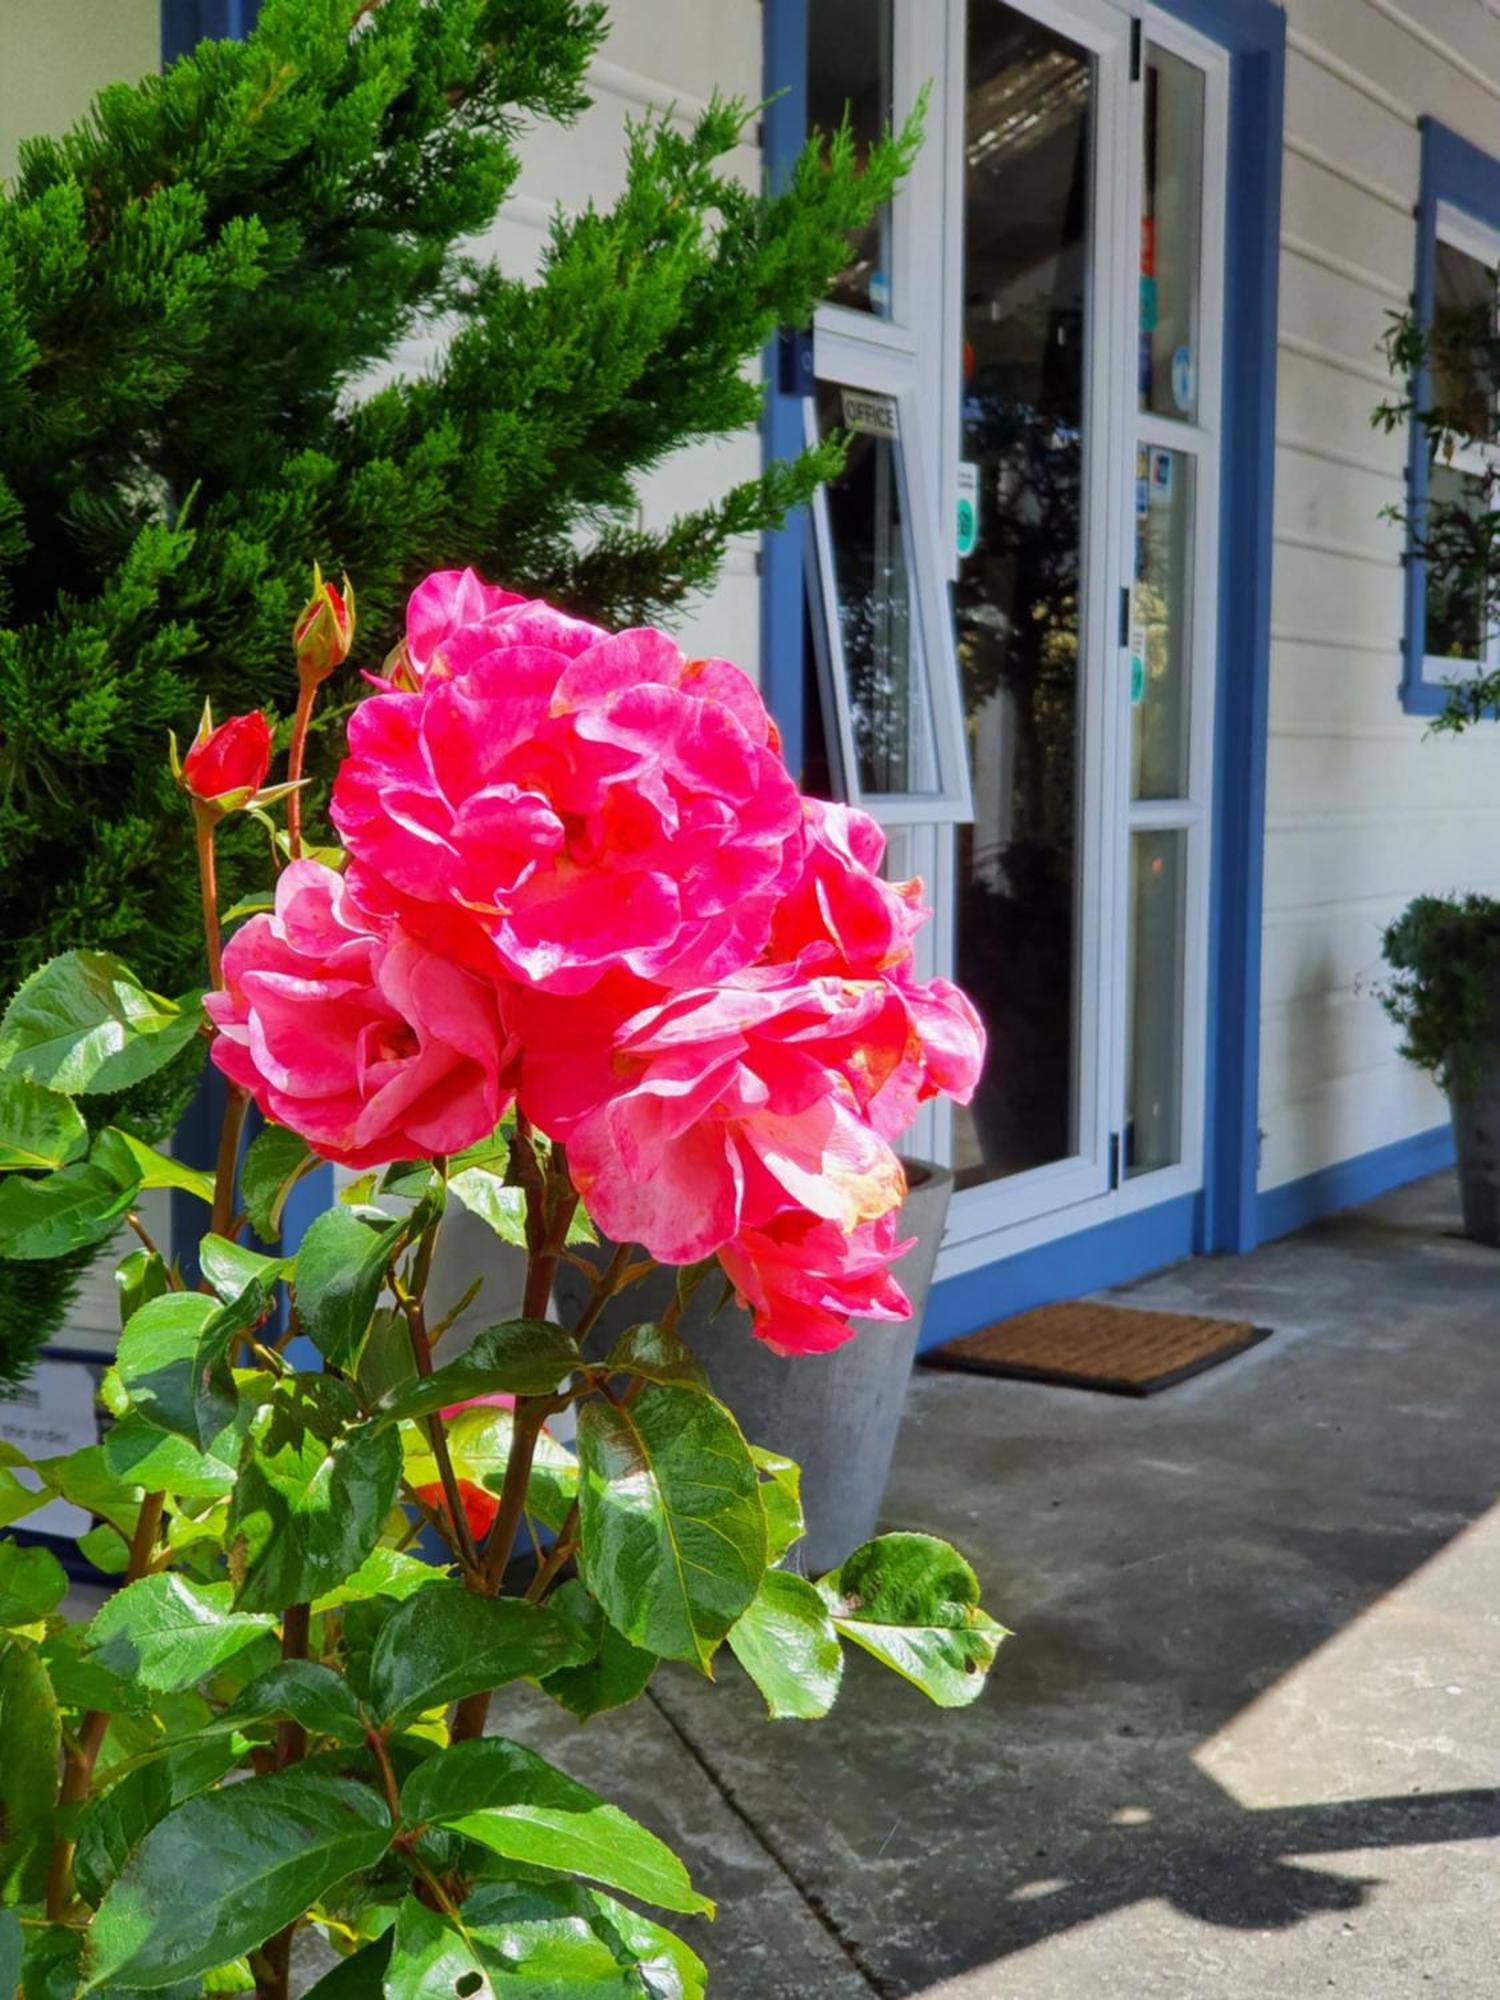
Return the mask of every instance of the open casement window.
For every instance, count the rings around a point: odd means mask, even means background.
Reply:
[[[1473,441],[1427,466],[1426,517],[1430,528],[1435,514],[1481,516],[1495,507],[1500,451],[1493,386],[1468,361],[1465,350],[1473,337],[1493,332],[1496,322],[1496,272],[1500,262],[1500,230],[1488,228],[1444,201],[1437,206],[1433,249],[1431,325],[1440,343],[1429,378],[1430,405],[1460,415]],[[1500,628],[1495,607],[1477,574],[1447,561],[1425,564],[1423,681],[1436,687],[1500,668]]]
[[[813,636],[834,776],[842,795],[890,824],[959,821],[971,817],[969,774],[951,622],[932,509],[926,495],[914,393],[819,375],[806,414],[809,441],[842,433],[849,447],[843,473],[815,498],[809,567]]]

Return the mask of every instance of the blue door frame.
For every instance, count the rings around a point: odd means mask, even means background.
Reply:
[[[1204,1189],[940,1283],[931,1297],[923,1338],[925,1346],[1027,1306],[1127,1279],[1197,1251],[1246,1251],[1262,1238],[1262,1213],[1257,1191],[1261,928],[1270,629],[1277,316],[1286,21],[1273,0],[1161,0],[1165,10],[1229,51],[1230,73],[1221,534],[1212,886],[1209,928],[1209,1035]],[[795,772],[800,764],[805,676],[803,590],[806,522],[800,516],[765,540],[762,565],[762,676]],[[764,153],[773,186],[782,181],[806,136],[806,0],[766,0]],[[763,444],[768,459],[799,450],[810,367],[807,341],[789,334],[768,355]]]

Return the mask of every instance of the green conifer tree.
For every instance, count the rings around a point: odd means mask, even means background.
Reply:
[[[190,735],[206,696],[221,715],[260,705],[285,715],[292,695],[287,638],[314,560],[357,581],[361,659],[377,663],[396,638],[405,595],[426,571],[471,562],[486,576],[611,622],[664,617],[713,580],[729,538],[777,523],[838,461],[824,449],[717,496],[653,533],[636,525],[638,482],[683,444],[730,435],[756,420],[762,393],[752,361],[778,326],[804,323],[846,255],[847,235],[890,195],[914,136],[889,139],[859,161],[847,132],[810,145],[780,192],[745,188],[727,167],[748,116],[742,104],[716,100],[689,131],[661,118],[632,128],[620,200],[555,222],[540,275],[525,282],[466,253],[515,183],[525,120],[572,120],[586,104],[585,70],[605,31],[604,10],[583,0],[268,0],[248,40],[204,43],[160,76],[106,89],[73,132],[29,141],[0,208],[0,995],[55,951],[84,943],[121,954],[153,989],[181,992],[199,973],[187,824],[165,770],[166,731]],[[0,1380],[56,1323],[71,1279],[60,1268],[0,1269]],[[452,334],[429,373],[362,394],[361,384],[412,335],[439,323]],[[336,700],[321,716],[324,766],[342,733]],[[160,1127],[175,1101],[161,1091],[136,1116]]]

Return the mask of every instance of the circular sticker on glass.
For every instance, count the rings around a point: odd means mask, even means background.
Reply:
[[[1187,346],[1180,346],[1174,351],[1171,367],[1171,388],[1174,402],[1178,410],[1185,413],[1190,412],[1193,406],[1195,390],[1195,368],[1191,351]]]

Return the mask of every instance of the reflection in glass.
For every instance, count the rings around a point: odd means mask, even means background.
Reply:
[[[1488,358],[1495,328],[1496,306],[1495,274],[1484,262],[1440,237],[1436,244],[1432,350],[1434,403],[1458,427],[1477,440],[1495,435],[1494,402]]]
[[[1194,459],[1164,448],[1142,447],[1137,452],[1136,519],[1136,576],[1132,607],[1131,726],[1131,796],[1137,799],[1178,798],[1188,792],[1190,665],[1190,592]]]
[[[955,587],[956,632],[975,791],[975,822],[960,831],[956,920],[958,977],[986,1018],[991,1053],[973,1105],[955,1115],[955,1163],[964,1186],[1064,1159],[1077,1151],[1080,489],[1083,470],[1095,72],[1092,54],[998,0],[970,0],[966,78],[962,455],[977,508],[976,538]]]
[[[1150,48],[1145,73],[1145,115],[1140,266],[1139,402],[1143,410],[1190,421],[1196,418],[1198,362],[1198,298],[1205,78],[1203,72],[1165,49]]]
[[[939,789],[930,696],[921,650],[909,537],[909,517],[896,401],[827,382],[818,382],[816,401],[819,435],[841,430],[850,438],[844,470],[825,491],[838,622],[859,789],[865,795],[931,794]]]
[[[857,153],[862,159],[892,120],[892,0],[813,0],[808,9],[808,119],[810,127],[825,134],[836,131],[847,114]],[[851,240],[851,256],[829,294],[831,303],[890,317],[891,213],[888,203]]]
[[[1425,578],[1425,653],[1429,657],[1474,664],[1486,657],[1488,616],[1484,585],[1484,520],[1490,504],[1484,477],[1439,463],[1430,467],[1428,494],[1434,522]]]
[[[1138,832],[1131,837],[1131,893],[1128,975],[1125,1169],[1127,1178],[1177,1163],[1181,1156],[1181,1109],[1180,1100],[1184,891],[1187,836],[1181,831]]]

